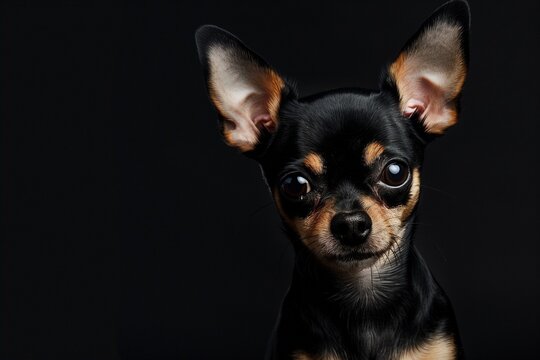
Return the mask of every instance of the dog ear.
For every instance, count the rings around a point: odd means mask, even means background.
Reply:
[[[388,70],[387,82],[398,94],[401,111],[404,116],[409,118],[414,117],[420,119],[427,134],[436,135],[444,134],[445,130],[457,122],[458,104],[461,91],[466,76],[468,63],[468,35],[470,14],[468,4],[464,1],[452,1],[445,4],[438,9],[428,18],[417,32],[406,44],[395,61],[390,66]]]
[[[236,37],[224,30],[215,26],[205,25],[198,29],[195,36],[200,60],[205,71],[208,93],[219,114],[222,134],[227,144],[236,148],[243,152],[253,151],[267,135],[276,131],[278,124],[278,112],[283,91],[286,87],[285,81],[261,58],[249,49]]]

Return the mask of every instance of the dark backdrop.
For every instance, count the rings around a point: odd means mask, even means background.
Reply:
[[[441,1],[411,1],[274,3],[270,2],[151,2],[130,6],[61,4],[32,6],[23,1],[2,6],[1,42],[2,196],[2,334],[1,359],[167,359],[260,359],[289,279],[292,254],[256,164],[223,145],[216,129],[216,116],[206,96],[193,38],[196,27],[209,22],[230,29],[283,73],[297,80],[301,95],[343,86],[376,87],[382,66],[394,57],[406,40]],[[471,67],[464,94],[461,123],[430,146],[426,159],[417,244],[454,304],[467,353],[471,359],[534,359],[539,338],[538,197],[539,2],[518,0],[509,2],[472,0]]]

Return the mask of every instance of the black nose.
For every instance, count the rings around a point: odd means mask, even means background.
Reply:
[[[352,246],[359,245],[365,241],[369,235],[372,223],[370,218],[364,211],[359,211],[355,212],[342,212],[335,215],[331,222],[330,229],[335,238],[345,245]]]

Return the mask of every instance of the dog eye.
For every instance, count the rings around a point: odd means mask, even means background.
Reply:
[[[307,194],[311,191],[311,187],[308,180],[299,174],[290,174],[283,178],[281,182],[281,190],[283,194],[292,199],[300,200]]]
[[[398,187],[404,184],[408,180],[409,176],[409,171],[408,166],[404,163],[400,161],[392,161],[386,165],[381,175],[381,181],[385,184],[392,187]]]

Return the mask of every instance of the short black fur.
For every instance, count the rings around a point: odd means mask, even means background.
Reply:
[[[457,326],[450,303],[412,243],[415,225],[415,204],[411,215],[403,220],[403,235],[391,234],[389,247],[379,253],[357,251],[336,255],[337,262],[331,266],[315,254],[310,244],[295,228],[294,222],[305,221],[331,202],[335,212],[367,211],[360,200],[364,196],[372,196],[389,210],[409,206],[413,184],[412,169],[421,170],[425,148],[434,135],[430,134],[420,114],[405,117],[400,108],[401,95],[395,80],[390,73],[385,73],[379,90],[340,89],[300,98],[291,83],[285,81],[281,90],[278,114],[279,123],[274,133],[261,128],[256,147],[243,153],[258,161],[284,220],[284,226],[297,254],[291,287],[283,303],[279,321],[269,347],[268,359],[310,358],[353,359],[397,359],[407,352],[424,348],[430,341],[443,338],[451,343],[454,359],[463,357]],[[196,32],[199,55],[208,80],[210,75],[208,51],[215,43],[235,49],[239,57],[247,57],[266,71],[270,66],[232,35],[214,26],[204,26]],[[469,58],[468,47],[469,7],[465,1],[453,1],[438,9],[402,49],[406,52],[420,35],[439,20],[456,23],[461,27],[460,46],[466,64]],[[380,186],[380,172],[391,160],[406,164],[412,173],[401,187]],[[282,179],[290,174],[299,174],[310,183],[313,190],[301,199],[290,199],[279,194]],[[343,275],[337,267],[378,257],[386,257],[384,265],[374,270],[368,266],[363,271],[362,279]],[[372,164],[363,163],[361,154],[374,142],[384,146],[384,153]],[[318,173],[304,164],[308,154],[316,154],[324,160],[324,172]],[[220,123],[228,120],[220,113]]]

